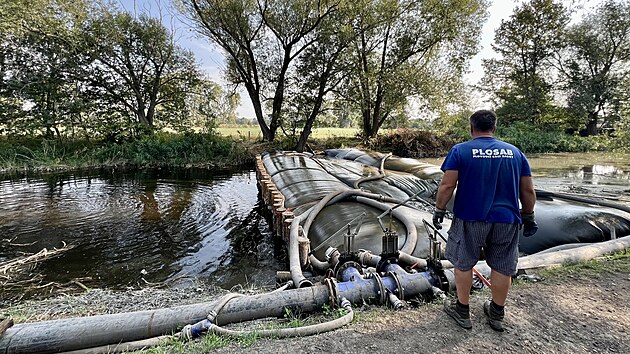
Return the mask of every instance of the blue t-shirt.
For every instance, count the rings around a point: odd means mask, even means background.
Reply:
[[[458,179],[453,211],[456,217],[466,221],[476,221],[502,223],[521,223],[519,208],[519,193],[521,176],[531,176],[531,170],[525,155],[516,147],[492,137],[480,137],[463,143],[455,145],[450,151],[441,167],[442,171],[453,170],[458,170]]]

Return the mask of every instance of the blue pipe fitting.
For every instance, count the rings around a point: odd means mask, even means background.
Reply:
[[[347,267],[341,271],[341,281],[344,282],[351,282],[356,281],[363,280],[363,276],[362,275],[357,268],[353,267]]]
[[[205,319],[194,324],[185,326],[181,332],[181,337],[186,338],[184,339],[190,340],[194,339],[208,332],[208,331],[213,324],[210,320]]]

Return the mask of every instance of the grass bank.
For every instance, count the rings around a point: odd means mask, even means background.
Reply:
[[[191,133],[180,134],[158,133],[136,140],[119,143],[106,143],[98,141],[23,137],[19,138],[0,137],[0,171],[29,170],[58,170],[102,166],[129,166],[133,167],[172,166],[205,166],[223,168],[251,164],[256,153],[275,150],[292,150],[297,142],[295,138],[279,135],[273,143],[262,143],[259,127],[224,127],[211,134]],[[382,130],[379,136],[366,142],[359,138],[357,128],[317,128],[309,140],[309,149],[322,150],[332,148],[356,148],[392,153],[401,157],[424,158],[445,156],[451,146],[470,138],[463,133],[459,134],[412,129]],[[620,141],[605,136],[581,137],[556,131],[544,131],[522,127],[511,127],[498,130],[498,137],[517,146],[526,153],[613,151],[624,151],[624,145],[620,145]]]
[[[246,146],[230,138],[215,134],[173,134],[159,133],[139,139],[118,144],[79,140],[28,138],[0,138],[0,169],[5,171],[18,170],[56,170],[100,166],[125,166],[146,167],[167,165],[174,166],[200,166],[225,167],[245,164],[251,161],[252,157]]]

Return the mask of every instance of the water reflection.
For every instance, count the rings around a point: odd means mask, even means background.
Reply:
[[[578,171],[574,173],[570,171],[568,174],[569,177],[574,177],[581,178],[585,180],[590,180],[597,179],[598,176],[615,177],[615,178],[630,179],[630,174],[620,169],[615,166],[609,165],[586,165],[581,167]]]
[[[33,244],[29,246],[13,247],[6,242],[0,243],[0,260],[13,258],[24,252],[34,253],[44,248],[59,247],[64,242],[78,246],[59,258],[48,260],[38,268],[44,271],[45,280],[62,282],[81,277],[91,277],[95,281],[89,285],[119,288],[144,282],[159,282],[184,276],[204,278],[227,288],[239,283],[251,282],[264,283],[273,282],[275,270],[283,267],[274,256],[273,241],[257,197],[255,174],[251,171],[232,173],[214,173],[210,171],[186,169],[125,172],[109,171],[53,174],[0,180],[0,238],[7,239],[16,244]]]

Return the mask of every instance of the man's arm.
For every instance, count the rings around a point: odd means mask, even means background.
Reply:
[[[451,198],[454,190],[457,185],[458,177],[458,170],[446,170],[438,188],[436,199],[436,208],[443,210],[445,210],[447,204]]]
[[[534,210],[534,206],[536,202],[536,196],[533,181],[531,176],[521,176],[520,181],[520,187],[519,194],[522,207],[521,213],[526,214],[531,214]]]

